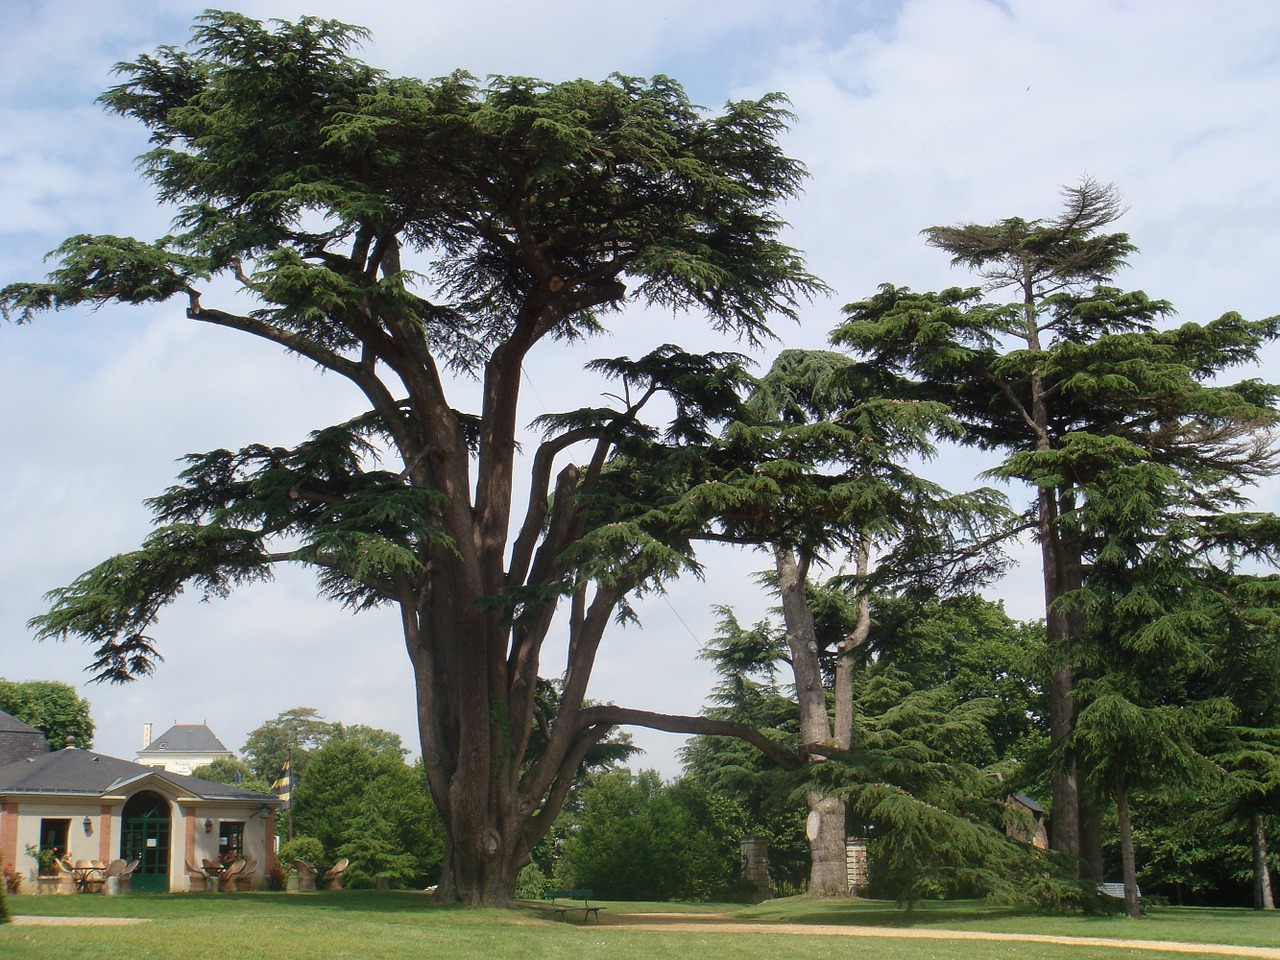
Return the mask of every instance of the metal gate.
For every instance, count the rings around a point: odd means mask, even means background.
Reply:
[[[138,892],[169,892],[171,822],[167,800],[157,794],[144,791],[133,796],[126,803],[122,812],[121,857],[127,861],[140,860],[139,866],[132,876],[132,890]]]

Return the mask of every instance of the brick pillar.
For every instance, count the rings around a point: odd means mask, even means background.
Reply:
[[[97,822],[95,826],[98,836],[98,859],[105,863],[109,863],[114,858],[111,853],[112,839],[112,808],[110,804],[101,804]]]
[[[7,802],[0,805],[0,857],[4,863],[17,868],[18,851],[17,846],[19,809],[20,805],[16,802]]]
[[[198,811],[195,805],[183,807],[184,835],[183,841],[184,857],[181,871],[185,881],[184,890],[189,893],[193,882],[187,872],[186,863],[190,862],[198,866],[199,862],[195,855],[197,831]]]

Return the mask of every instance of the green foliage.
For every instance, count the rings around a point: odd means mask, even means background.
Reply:
[[[687,778],[667,785],[651,770],[634,776],[623,770],[593,776],[555,869],[555,882],[592,889],[601,899],[706,901],[733,899],[740,894],[737,853],[745,822],[742,810],[730,799],[715,796]]]
[[[59,851],[52,848],[38,848],[30,843],[24,847],[26,853],[36,861],[39,876],[52,876],[54,872],[54,865],[59,855]]]
[[[825,289],[784,242],[780,207],[798,191],[805,172],[779,145],[791,115],[777,93],[704,111],[667,77],[550,82],[501,75],[482,82],[461,72],[427,80],[388,76],[350,55],[366,32],[329,19],[258,22],[235,12],[208,11],[197,19],[188,48],[165,47],[117,67],[120,82],[100,98],[107,109],[147,127],[152,139],[140,170],[176,213],[170,233],[154,242],[85,235],[66,242],[44,282],[13,283],[0,290],[0,313],[24,324],[43,311],[89,305],[182,301],[187,318],[263,339],[353,383],[368,404],[365,412],[288,448],[253,445],[191,456],[179,484],[151,502],[158,528],[139,550],[110,559],[50,596],[51,609],[33,622],[41,637],[81,638],[94,647],[96,676],[118,682],[149,673],[159,660],[153,629],[163,608],[187,588],[214,598],[292,561],[315,569],[325,595],[357,610],[395,604],[417,672],[428,785],[444,811],[487,810],[517,857],[544,835],[579,772],[581,753],[611,725],[587,720],[581,707],[596,651],[609,622],[632,615],[628,597],[697,567],[690,535],[644,497],[599,495],[628,462],[656,463],[722,424],[735,410],[744,367],[737,355],[659,347],[639,359],[602,360],[590,369],[623,385],[603,406],[548,416],[546,441],[533,454],[529,497],[512,495],[525,361],[537,346],[599,334],[609,314],[634,325],[633,303],[695,313],[717,330],[757,344],[772,336],[767,324]],[[565,705],[541,733],[549,745],[534,764],[522,752],[536,721],[539,650],[571,595],[575,661],[565,673]],[[471,886],[458,895],[475,900],[510,894],[481,880],[488,869],[478,825],[459,812],[452,862]],[[446,398],[447,374],[461,371],[484,379],[479,413],[456,410]],[[230,284],[249,307],[239,315],[205,303]],[[251,766],[263,778],[274,776],[282,757],[254,749]],[[585,450],[585,464],[558,463]]]
[[[401,846],[401,831],[390,824],[372,805],[362,810],[348,825],[342,834],[342,843],[333,851],[336,858],[349,858],[349,864],[343,876],[344,885],[354,888],[372,888],[379,876],[386,876],[392,888],[403,886],[422,876],[421,861],[417,853],[404,850]]]
[[[198,767],[191,772],[193,776],[264,794],[270,794],[272,790],[272,782],[257,776],[247,764],[234,758],[223,757],[216,759],[209,764]]]
[[[325,849],[323,844],[316,838],[299,834],[295,834],[293,838],[280,843],[277,852],[277,857],[291,869],[294,859],[301,859],[313,865],[319,865],[325,863]]]
[[[387,873],[393,880],[423,887],[434,880],[443,858],[443,824],[424,788],[425,776],[421,766],[408,767],[396,736],[379,731],[372,737],[368,728],[357,728],[354,736],[340,729],[315,751],[293,795],[294,829],[319,841],[323,851],[321,861],[329,864],[346,855],[356,868],[353,879],[371,882],[378,873]]]
[[[247,764],[258,778],[271,783],[275,781],[288,758],[292,757],[292,771],[300,779],[305,772],[312,751],[325,743],[340,726],[323,720],[313,708],[299,707],[287,710],[251,731],[242,749]]]
[[[795,775],[776,766],[754,747],[738,739],[703,735],[690,739],[680,753],[685,779],[740,805],[745,817],[743,835],[763,837],[769,844],[771,885],[777,890],[802,890],[807,881],[808,843],[805,835],[806,807],[794,799]],[[714,663],[720,678],[710,696],[713,705],[703,710],[705,716],[751,724],[794,748],[800,743],[796,701],[778,681],[778,665],[785,654],[785,643],[776,625],[763,620],[748,629],[740,624],[730,607],[719,607],[718,633],[705,646],[700,656]]]
[[[985,698],[993,710],[985,726],[992,745],[989,753],[967,758],[980,765],[1007,760],[1025,761],[1040,747],[1047,730],[1047,709],[1040,679],[1043,673],[1043,623],[1017,623],[1004,612],[1002,605],[970,593],[922,602],[913,597],[883,597],[875,602],[868,653],[889,664],[919,690],[946,684],[960,702]]]
[[[12,681],[0,678],[0,709],[43,732],[52,750],[60,749],[69,737],[74,738],[76,746],[82,749],[91,749],[93,745],[94,724],[91,718],[89,701],[78,696],[71,685],[57,681]]]
[[[8,907],[7,898],[6,883],[0,883],[0,925],[10,923],[12,918]],[[4,868],[3,861],[0,861],[0,868]]]
[[[853,820],[868,839],[873,893],[909,903],[924,898],[986,896],[1003,901],[1076,908],[1093,903],[1089,887],[1072,881],[1070,868],[1030,846],[1010,839],[1004,832],[1006,787],[963,757],[982,753],[992,703],[980,700],[960,702],[946,685],[917,690],[892,666],[872,670],[860,683],[853,749],[807,769],[810,777],[828,794],[845,800]]]
[[[534,901],[542,899],[546,891],[550,888],[551,882],[538,865],[535,860],[522,868],[517,877],[515,888],[515,899]]]

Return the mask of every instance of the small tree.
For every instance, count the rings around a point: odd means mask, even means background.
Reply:
[[[1007,520],[1002,497],[987,489],[957,496],[920,477],[907,466],[911,459],[932,457],[934,434],[950,429],[950,418],[938,403],[890,400],[877,392],[877,384],[845,356],[825,351],[785,350],[754,385],[740,415],[690,468],[672,511],[677,525],[703,525],[705,539],[757,545],[772,554],[773,568],[766,582],[778,596],[804,754],[820,757],[830,750],[848,750],[853,712],[853,672],[858,650],[868,641],[873,593],[893,582],[926,579],[940,589],[953,589],[990,571],[989,556],[979,543],[987,528]],[[848,895],[843,805],[814,789],[809,794],[811,870],[809,892],[817,898]],[[849,616],[836,633],[820,636],[811,599],[810,571],[824,564],[838,565],[848,560],[854,571],[847,590]]]
[[[605,899],[700,901],[734,899],[740,891],[737,851],[745,826],[744,812],[734,801],[712,795],[697,782],[685,779],[666,785],[655,772],[612,771],[593,776],[583,795],[583,809],[575,815],[554,873],[557,879],[572,885],[591,888]]]
[[[391,826],[375,807],[366,805],[342,833],[342,842],[334,851],[335,857],[349,859],[349,864],[343,876],[346,885],[355,888],[372,888],[379,876],[386,876],[391,886],[398,887],[420,879],[422,874],[419,856],[403,848],[398,830]]]
[[[94,724],[90,716],[90,705],[88,700],[79,696],[71,685],[58,681],[11,681],[0,678],[0,709],[44,733],[52,750],[60,749],[71,737],[80,749],[91,749],[93,745]]]
[[[324,849],[323,862],[330,863],[350,854],[338,852],[343,848],[368,844],[359,858],[362,863],[382,862],[389,851],[408,854],[409,860],[386,861],[388,870],[355,871],[357,877],[386,871],[400,881],[411,880],[420,887],[437,879],[443,852],[443,823],[423,788],[423,767],[406,764],[395,735],[363,728],[352,735],[340,731],[312,754],[305,776],[300,779],[295,793],[294,825],[298,832],[318,840]],[[370,825],[367,836],[355,827],[361,824]],[[371,743],[381,743],[384,749],[376,749]]]

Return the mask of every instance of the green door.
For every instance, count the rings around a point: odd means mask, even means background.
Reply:
[[[133,796],[125,804],[122,813],[121,857],[127,861],[140,860],[139,866],[132,876],[131,889],[137,892],[169,892],[169,878],[171,824],[168,804],[164,798],[154,793],[144,791]]]

